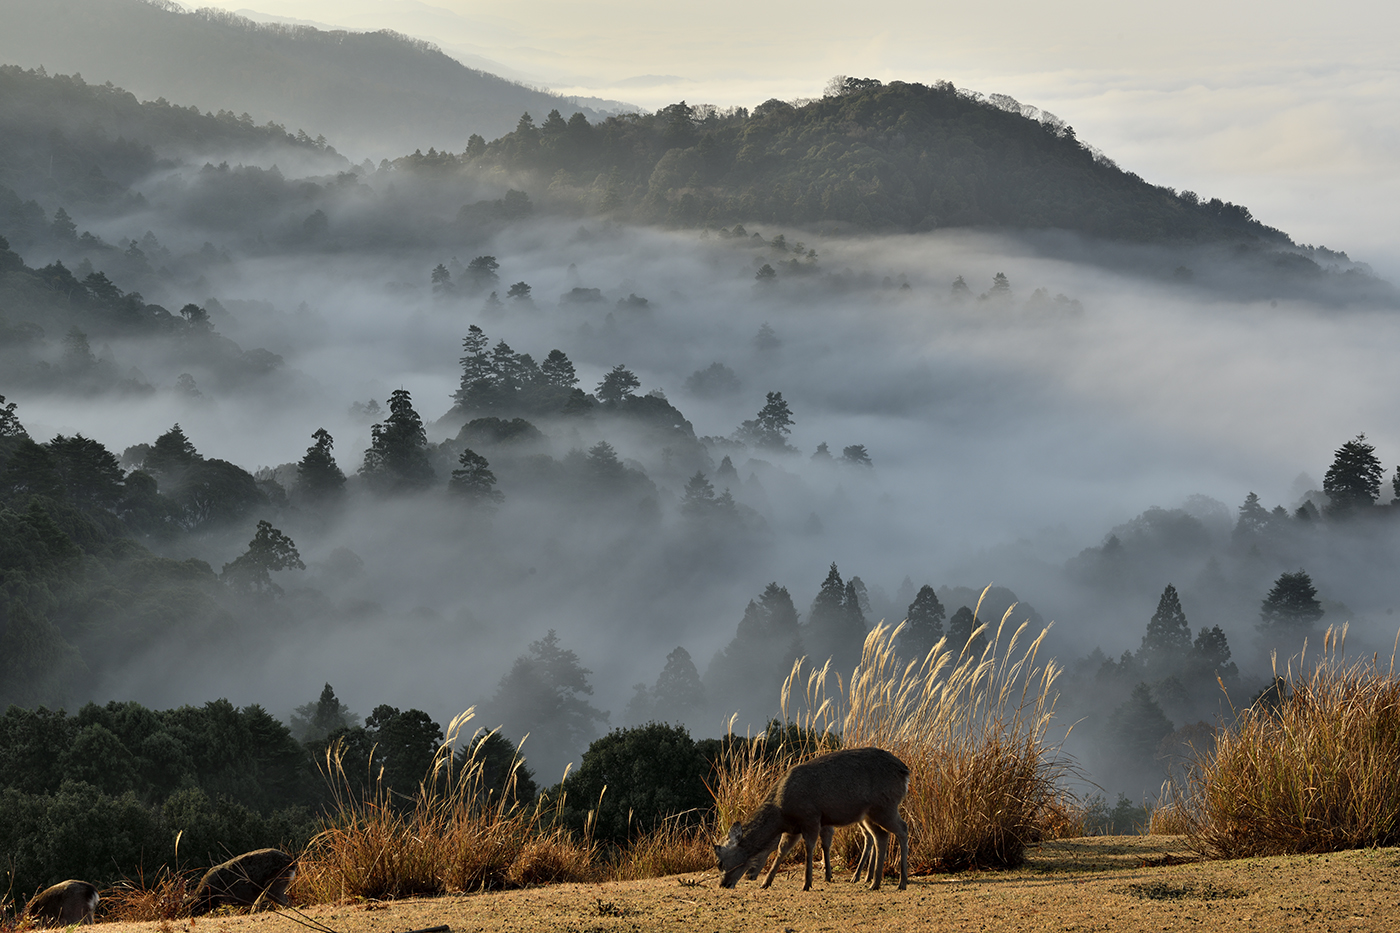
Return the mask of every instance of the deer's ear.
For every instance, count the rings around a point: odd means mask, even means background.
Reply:
[[[738,842],[742,837],[742,829],[740,824],[736,822],[732,825],[727,838],[727,843],[732,845]]]

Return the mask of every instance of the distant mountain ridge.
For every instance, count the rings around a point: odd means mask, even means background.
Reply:
[[[191,12],[164,0],[0,0],[0,62],[82,75],[93,83],[113,82],[146,99],[167,98],[208,111],[251,112],[258,122],[272,121],[330,139],[353,158],[392,156],[416,147],[461,150],[472,133],[494,138],[512,128],[522,111],[577,110],[597,121],[602,115],[563,97],[541,92],[462,65],[431,44],[389,31],[359,33],[260,23],[212,8]]]
[[[772,99],[752,109],[693,107],[682,101],[649,114],[616,115],[597,125],[551,112],[541,123],[523,119],[514,131],[490,143],[469,145],[462,165],[536,172],[558,199],[572,196],[588,209],[609,211],[627,219],[695,226],[756,222],[801,225],[822,230],[918,231],[954,227],[1070,230],[1106,238],[1143,242],[1245,240],[1289,243],[1287,235],[1256,220],[1245,206],[1153,185],[1077,139],[1072,126],[1002,95],[986,96],[942,82],[933,85],[846,78],[844,86],[819,99],[789,103]]]

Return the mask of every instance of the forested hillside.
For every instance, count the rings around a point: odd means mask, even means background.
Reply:
[[[951,86],[847,79],[823,98],[792,104],[772,99],[752,109],[721,110],[678,103],[651,114],[616,115],[596,127],[581,116],[552,112],[538,124],[526,115],[514,131],[490,143],[475,139],[463,156],[463,162],[537,173],[559,197],[573,196],[582,205],[638,220],[714,226],[757,221],[842,229],[909,231],[950,227],[1061,228],[1113,239],[1160,242],[1241,239],[1288,243],[1283,233],[1260,223],[1242,206],[1153,186],[1080,141],[1064,121],[998,94],[988,98]]]
[[[0,65],[0,186],[25,192],[26,198],[40,198],[76,209],[107,211],[138,207],[142,201],[129,187],[161,170],[172,170],[184,159],[259,157],[304,165],[312,164],[326,171],[349,166],[323,138],[314,139],[276,124],[256,125],[246,112],[202,113],[197,107],[176,105],[164,100],[140,102],[132,93],[109,84],[87,84],[80,75],[48,75],[10,65]],[[26,223],[6,223],[5,235],[25,243]]]
[[[344,150],[358,154],[390,154],[408,147],[437,145],[459,149],[472,132],[496,135],[511,127],[522,111],[567,107],[567,101],[464,66],[431,45],[387,30],[373,33],[329,32],[308,27],[259,24],[215,8],[186,13],[178,4],[144,0],[3,0],[0,4],[0,61],[83,75],[93,83],[112,81],[145,97],[178,99],[207,111],[252,112],[258,121],[274,120],[314,136],[324,134]]]

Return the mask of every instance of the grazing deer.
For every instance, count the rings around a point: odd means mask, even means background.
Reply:
[[[44,890],[29,901],[25,908],[25,916],[32,919],[38,926],[68,926],[80,923],[92,923],[99,897],[96,887],[88,882],[76,880],[66,880]]]
[[[202,878],[193,894],[190,912],[191,916],[199,916],[221,906],[255,906],[267,899],[283,906],[287,904],[286,891],[296,872],[294,859],[283,851],[273,848],[265,848],[240,855],[210,869]]]
[[[814,851],[820,837],[824,849],[827,881],[831,880],[830,843],[834,827],[860,823],[866,835],[866,855],[873,849],[872,889],[879,889],[887,854],[888,834],[894,833],[900,846],[901,870],[900,891],[907,888],[908,832],[898,810],[908,788],[909,768],[894,755],[878,748],[856,748],[827,753],[795,766],[786,774],[755,815],[745,825],[733,824],[724,846],[715,846],[723,887],[733,887],[744,874],[756,878],[757,871],[776,846],[778,854],[762,885],[768,887],[786,855],[801,837],[806,847],[806,875],[803,891],[811,889]]]

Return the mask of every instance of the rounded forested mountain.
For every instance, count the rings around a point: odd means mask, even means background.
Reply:
[[[929,86],[914,83],[861,81],[835,94],[795,106],[774,100],[747,111],[673,104],[652,114],[625,114],[593,126],[582,120],[525,124],[466,159],[568,177],[583,187],[592,182],[603,210],[619,209],[636,219],[694,225],[757,221],[800,224],[834,223],[868,229],[922,230],[966,226],[1066,229],[1131,240],[1285,239],[1280,232],[1256,222],[1244,207],[1152,185],[1079,141],[1065,122],[996,94],[990,101],[944,82]]]

